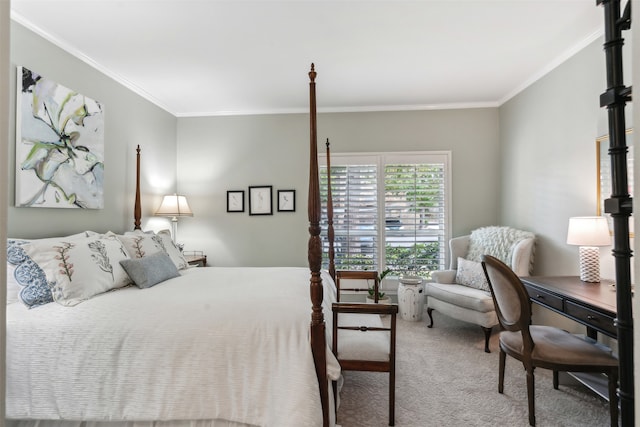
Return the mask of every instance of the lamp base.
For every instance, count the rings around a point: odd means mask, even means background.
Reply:
[[[580,275],[580,280],[584,282],[595,283],[600,282],[599,255],[600,255],[598,247],[581,246],[579,249]]]
[[[177,243],[177,224],[178,220],[177,217],[173,216],[171,220],[172,230],[172,234],[173,242],[176,243]]]

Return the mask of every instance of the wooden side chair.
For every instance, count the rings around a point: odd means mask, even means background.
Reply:
[[[499,393],[503,393],[506,354],[522,362],[526,371],[529,418],[529,424],[535,427],[534,382],[534,369],[538,367],[553,370],[553,387],[558,390],[558,372],[562,371],[603,373],[607,375],[609,397],[611,426],[618,426],[618,402],[616,391],[618,376],[618,360],[609,352],[594,344],[584,340],[556,327],[537,325],[531,325],[531,306],[528,293],[519,278],[506,264],[494,257],[487,255],[482,255],[482,264],[496,308],[499,322],[503,329],[499,336],[500,355],[499,360]]]
[[[333,335],[332,350],[339,362],[342,370],[384,372],[389,372],[389,426],[395,426],[395,364],[397,304],[377,304],[336,302],[332,304],[333,320]],[[339,301],[341,279],[360,279],[373,281],[375,294],[377,297],[379,284],[377,271],[336,271],[336,283]],[[388,327],[384,325],[380,315],[390,316]],[[337,383],[333,382],[334,396],[337,396]]]

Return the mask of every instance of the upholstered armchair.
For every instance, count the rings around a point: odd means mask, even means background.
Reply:
[[[519,276],[527,276],[531,274],[534,254],[535,235],[531,232],[519,230],[510,227],[490,226],[474,230],[468,235],[452,238],[449,243],[450,253],[450,269],[432,272],[432,282],[425,283],[425,293],[427,301],[427,313],[430,321],[429,328],[433,327],[433,311],[470,323],[479,325],[485,333],[485,352],[489,353],[489,341],[493,327],[499,324],[489,287],[480,262],[483,254],[491,255],[503,261]]]

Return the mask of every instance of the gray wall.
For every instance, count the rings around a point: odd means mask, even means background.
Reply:
[[[178,178],[179,192],[188,196],[195,217],[182,219],[179,223],[179,240],[185,243],[185,250],[205,250],[210,264],[224,266],[249,265],[307,265],[308,220],[306,207],[308,190],[309,118],[307,114],[191,118],[178,118]],[[333,152],[452,150],[453,235],[463,234],[478,226],[497,223],[499,215],[499,182],[500,164],[497,108],[463,110],[318,114],[318,148],[324,152],[324,143],[329,137]],[[274,204],[274,216],[249,216],[247,210],[243,213],[226,213],[226,190],[246,190],[249,185],[273,185],[275,199],[277,189],[296,189],[296,213],[278,213]]]
[[[607,133],[607,110],[599,107],[599,97],[606,89],[605,56],[603,49],[603,39],[598,39],[512,99],[500,107],[500,134],[502,159],[501,216],[502,222],[534,231],[538,237],[534,274],[543,275],[578,275],[578,248],[565,244],[569,217],[596,215],[597,201],[596,138]],[[603,247],[601,251],[601,276],[608,278],[614,278],[612,247]],[[625,49],[625,66],[627,78],[630,82],[630,49]],[[632,127],[629,113],[626,126]]]
[[[603,39],[598,39],[512,99],[500,107],[500,134],[502,161],[501,222],[534,231],[538,236],[534,268],[534,275],[579,275],[578,247],[565,244],[569,216],[596,216],[597,202],[596,138],[608,133],[606,109],[599,107],[599,97],[606,89],[605,55],[602,47]],[[535,323],[554,324],[577,333],[585,332],[576,324],[547,310],[534,306],[534,319]],[[610,246],[601,248],[601,277],[615,279],[614,261]],[[626,42],[624,58],[626,85],[631,85],[630,39]],[[629,104],[627,108],[627,127],[632,127],[632,110]]]
[[[176,183],[176,118],[162,109],[149,102],[100,72],[20,25],[11,21],[11,88],[9,126],[9,156],[10,160],[8,169],[3,169],[8,175],[9,208],[8,213],[8,232],[11,237],[22,237],[26,238],[64,235],[86,230],[122,232],[133,228],[133,209],[135,186],[135,147],[139,144],[142,149],[142,174],[141,178],[143,213],[147,218],[158,207],[162,194],[174,192]],[[15,116],[16,66],[25,66],[63,85],[101,102],[105,112],[105,167],[104,210],[37,208],[16,208],[14,200],[15,152]],[[164,227],[168,227],[168,221],[162,219]]]

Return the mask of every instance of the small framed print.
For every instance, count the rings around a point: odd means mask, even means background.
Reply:
[[[277,190],[278,198],[278,209],[277,207],[278,212],[295,212],[295,190]]]
[[[233,190],[231,191],[227,191],[227,212],[244,212],[244,190]]]
[[[273,215],[272,206],[272,186],[249,186],[249,215]]]

